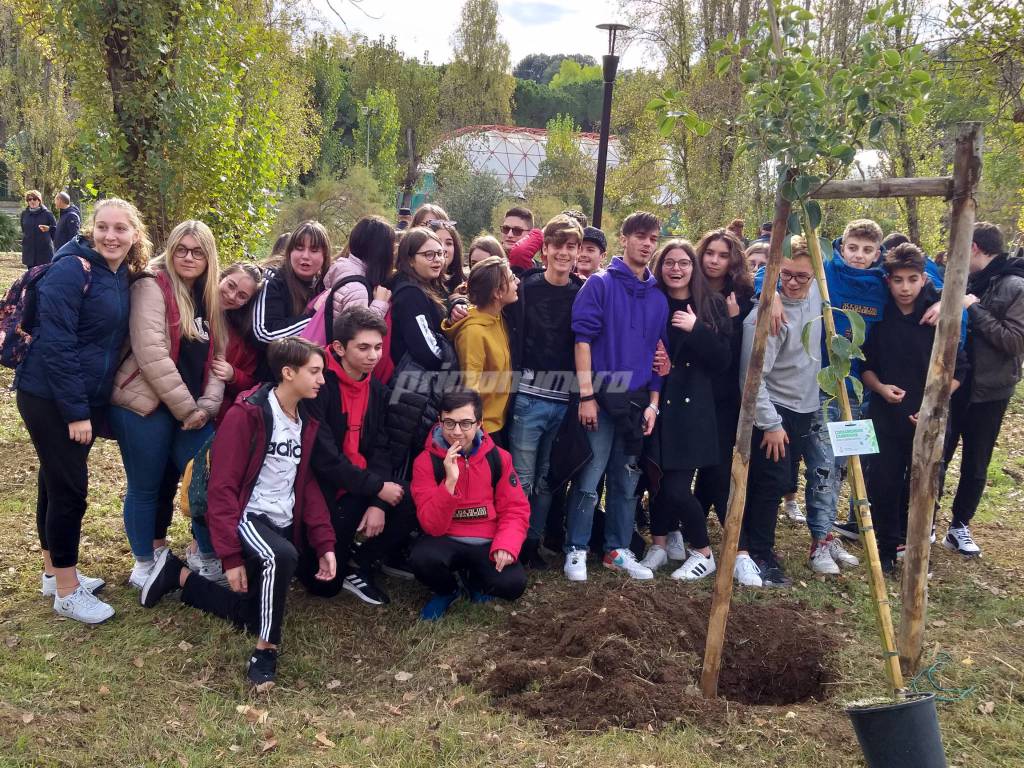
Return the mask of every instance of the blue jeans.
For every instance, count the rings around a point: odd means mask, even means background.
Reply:
[[[543,536],[552,499],[552,491],[548,483],[548,477],[552,445],[566,412],[567,404],[523,394],[517,394],[514,401],[509,437],[509,446],[515,471],[519,478],[523,490],[529,500],[531,509],[528,538],[537,541]]]
[[[846,469],[847,457],[834,458],[826,424],[823,419],[823,411],[820,407],[814,413],[808,439],[804,444],[805,480],[805,502],[807,523],[812,539],[821,540],[827,537],[836,518],[838,501]],[[828,405],[828,421],[842,421],[838,401],[834,400]],[[851,409],[852,419],[856,420],[861,417],[861,404],[851,398]],[[827,395],[821,394],[821,403],[825,402]]]
[[[112,405],[109,412],[110,425],[119,445],[127,479],[127,490],[123,510],[125,529],[134,556],[141,560],[152,559],[159,496],[168,462],[172,462],[179,474],[213,432],[213,425],[209,424],[198,430],[184,430],[171,413],[162,406],[148,416],[141,416],[127,409]],[[213,556],[214,551],[207,528],[193,521],[192,532],[203,555]]]
[[[600,408],[598,415],[598,427],[596,431],[586,433],[594,458],[579,474],[574,482],[567,513],[567,532],[565,549],[587,550],[591,534],[594,509],[598,501],[598,486],[602,476],[607,473],[604,551],[629,548],[635,524],[636,497],[635,493],[640,474],[637,456],[625,454],[623,437],[617,433],[613,419]]]

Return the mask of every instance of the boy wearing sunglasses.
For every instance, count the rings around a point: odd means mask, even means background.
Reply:
[[[434,593],[421,612],[422,620],[439,620],[464,591],[474,603],[488,602],[495,597],[513,601],[525,592],[526,576],[522,565],[517,561],[528,527],[531,509],[512,465],[511,454],[496,446],[481,426],[483,407],[479,393],[465,388],[445,393],[440,402],[440,420],[428,436],[425,449],[414,462],[411,491],[423,533],[412,549],[409,561],[416,578]]]
[[[784,261],[781,272],[781,302],[789,322],[780,329],[777,336],[768,336],[764,359],[763,374],[757,396],[746,502],[739,551],[733,572],[740,584],[746,586],[788,586],[792,584],[773,553],[778,505],[792,484],[793,461],[798,461],[809,432],[813,415],[819,408],[817,372],[821,366],[804,349],[801,336],[805,325],[812,324],[807,338],[819,338],[821,322],[821,301],[818,292],[810,290],[815,274],[804,238],[794,237],[792,241],[792,258]],[[758,313],[756,307],[744,321],[740,373],[740,387],[744,383],[749,365]]]

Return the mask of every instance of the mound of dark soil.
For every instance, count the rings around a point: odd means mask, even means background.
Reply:
[[[690,597],[672,584],[651,590],[650,585],[629,584],[615,590],[588,587],[510,617],[508,627],[488,654],[497,664],[489,672],[475,676],[476,687],[492,694],[499,708],[546,721],[552,727],[591,730],[612,727],[656,727],[669,722],[725,713],[726,701],[704,701],[696,687],[702,664],[710,599]],[[780,705],[824,697],[824,685],[830,678],[824,659],[837,643],[834,635],[810,611],[792,603],[734,605],[731,610],[719,687],[720,696],[738,703]]]

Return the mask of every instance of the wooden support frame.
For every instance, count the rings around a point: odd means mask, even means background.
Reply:
[[[975,195],[980,178],[982,133],[980,123],[965,123],[958,125],[953,177],[828,182],[810,195],[816,199],[831,199],[936,196],[953,199],[953,215],[939,322],[933,346],[930,370],[914,441],[910,510],[904,578],[899,655],[908,670],[915,670],[920,658],[925,610],[931,521],[937,490],[939,465],[947,418],[954,361],[960,334],[962,300],[965,290],[976,206]],[[777,192],[772,234],[751,359],[745,383],[732,468],[732,485],[710,615],[701,684],[704,697],[716,697],[732,589],[733,572],[746,497],[754,405],[760,381],[768,326],[766,308],[774,298],[790,205]],[[858,523],[865,532],[865,546],[869,551],[869,579],[875,592],[879,626],[885,653],[885,671],[894,694],[902,689],[902,672],[894,651],[891,621],[859,459],[852,457],[850,477],[857,503]],[[850,415],[845,387],[841,387],[844,419]]]

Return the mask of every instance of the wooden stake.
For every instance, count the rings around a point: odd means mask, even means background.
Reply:
[[[818,189],[812,192],[810,196],[815,199],[875,198],[935,196],[949,198],[953,193],[953,181],[951,177],[925,177],[923,178],[893,178],[858,180],[843,180],[826,182]]]
[[[927,380],[913,444],[910,498],[906,546],[903,568],[901,621],[899,637],[900,660],[907,673],[917,673],[921,658],[927,603],[927,580],[931,535],[956,353],[960,337],[963,303],[966,288],[976,208],[975,193],[980,179],[982,132],[980,123],[965,123],[958,126],[954,159],[952,211],[948,253],[939,320],[932,349]]]
[[[849,476],[851,492],[860,530],[864,552],[868,561],[868,577],[882,648],[885,671],[893,693],[900,691],[904,686],[898,658],[887,590],[882,572],[861,463],[858,456],[850,456],[849,461]],[[826,337],[830,339],[837,335],[830,302],[822,255],[816,230],[812,227],[804,209],[801,209],[801,217],[822,301],[822,311]],[[838,388],[838,398],[842,420],[849,421],[853,418],[845,381]]]
[[[782,245],[787,233],[787,226],[791,205],[777,192],[770,244],[751,355],[744,384],[734,453],[731,468],[731,483],[722,544],[718,558],[701,680],[702,693],[707,698],[716,698],[725,636],[733,589],[733,572],[744,513],[753,427],[757,395],[761,382],[765,351],[771,318],[770,308],[774,299],[783,259]]]

